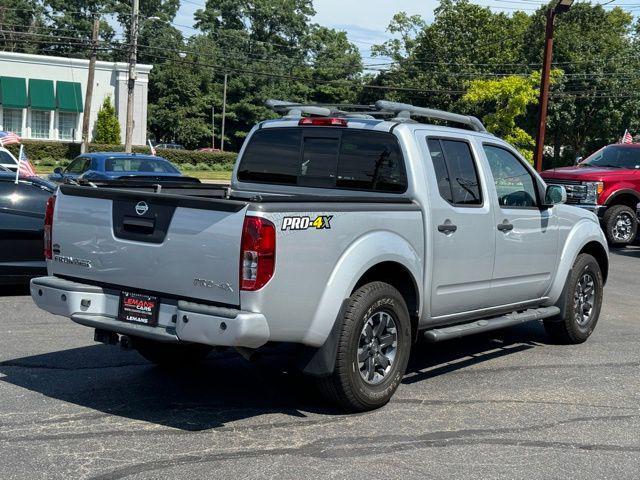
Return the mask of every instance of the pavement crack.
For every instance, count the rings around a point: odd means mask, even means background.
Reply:
[[[447,447],[457,445],[474,445],[482,443],[506,446],[523,447],[580,449],[578,450],[636,453],[640,452],[640,447],[608,444],[584,444],[580,443],[494,438],[490,435],[525,433],[574,423],[600,421],[617,421],[640,417],[636,414],[598,417],[580,417],[537,425],[524,427],[473,429],[429,432],[421,435],[384,435],[321,439],[300,446],[265,449],[251,449],[229,452],[204,452],[200,454],[191,453],[153,461],[135,464],[123,467],[92,477],[95,480],[115,480],[145,472],[160,470],[183,465],[224,461],[229,460],[284,455],[294,455],[321,458],[355,458],[411,449],[437,447]]]

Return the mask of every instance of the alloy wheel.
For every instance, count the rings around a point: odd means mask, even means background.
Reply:
[[[633,222],[633,218],[631,216],[628,212],[621,212],[616,216],[612,231],[612,235],[615,241],[620,242],[629,242],[631,239]]]
[[[575,318],[578,325],[583,326],[587,324],[590,320],[594,311],[595,291],[595,281],[593,275],[589,272],[584,272],[577,283],[574,294],[574,304]]]
[[[357,353],[357,362],[362,379],[369,384],[377,384],[383,381],[392,369],[396,357],[398,337],[396,323],[391,314],[385,311],[376,311],[365,322],[360,335]]]

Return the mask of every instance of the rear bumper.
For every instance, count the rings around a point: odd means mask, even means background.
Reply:
[[[163,342],[191,342],[217,346],[236,346],[256,348],[266,343],[270,336],[268,324],[263,314],[182,301],[161,299],[158,326],[150,326],[125,322],[118,320],[119,291],[48,276],[32,279],[30,287],[32,299],[39,307],[51,313],[67,317],[79,324],[123,334],[142,337]]]

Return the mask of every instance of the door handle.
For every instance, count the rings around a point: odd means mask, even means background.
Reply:
[[[497,225],[497,229],[502,232],[507,232],[513,230],[514,226],[505,219],[502,223]]]
[[[457,226],[451,223],[450,220],[446,220],[444,224],[438,225],[438,228],[437,226],[438,231],[447,235],[453,233],[457,230]]]

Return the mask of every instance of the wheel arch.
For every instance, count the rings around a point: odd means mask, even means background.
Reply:
[[[621,189],[611,194],[606,200],[605,204],[609,207],[616,205],[624,205],[628,206],[634,210],[635,213],[637,206],[640,201],[640,193],[634,190],[630,189]]]
[[[603,282],[605,285],[608,277],[609,261],[608,254],[603,245],[598,242],[594,241],[590,241],[580,250],[579,254],[585,253],[590,255],[594,257],[599,265],[602,273],[603,278]]]
[[[412,332],[412,340],[415,341],[417,337],[420,305],[420,292],[416,281],[409,269],[400,263],[393,261],[383,261],[371,267],[361,276],[352,289],[351,294],[364,285],[376,281],[381,281],[389,284],[398,290],[404,299],[408,309],[411,322]]]
[[[333,371],[337,349],[337,344],[342,324],[342,318],[350,296],[360,286],[374,280],[380,280],[391,284],[398,289],[405,299],[409,299],[408,305],[413,328],[414,316],[416,323],[421,311],[422,288],[419,281],[422,277],[423,267],[422,252],[414,248],[408,240],[393,232],[387,231],[374,231],[366,234],[357,239],[343,252],[327,282],[327,286],[322,295],[308,332],[302,343],[307,345],[298,365],[304,373],[316,376],[326,376]],[[409,279],[411,284],[402,283]]]
[[[548,298],[544,306],[555,305],[560,298],[567,278],[574,264],[577,257],[580,253],[588,253],[593,255],[601,266],[605,265],[607,272],[603,271],[603,281],[608,274],[608,257],[607,242],[602,230],[597,222],[585,218],[576,223],[567,237],[563,245],[556,274],[545,296]]]

